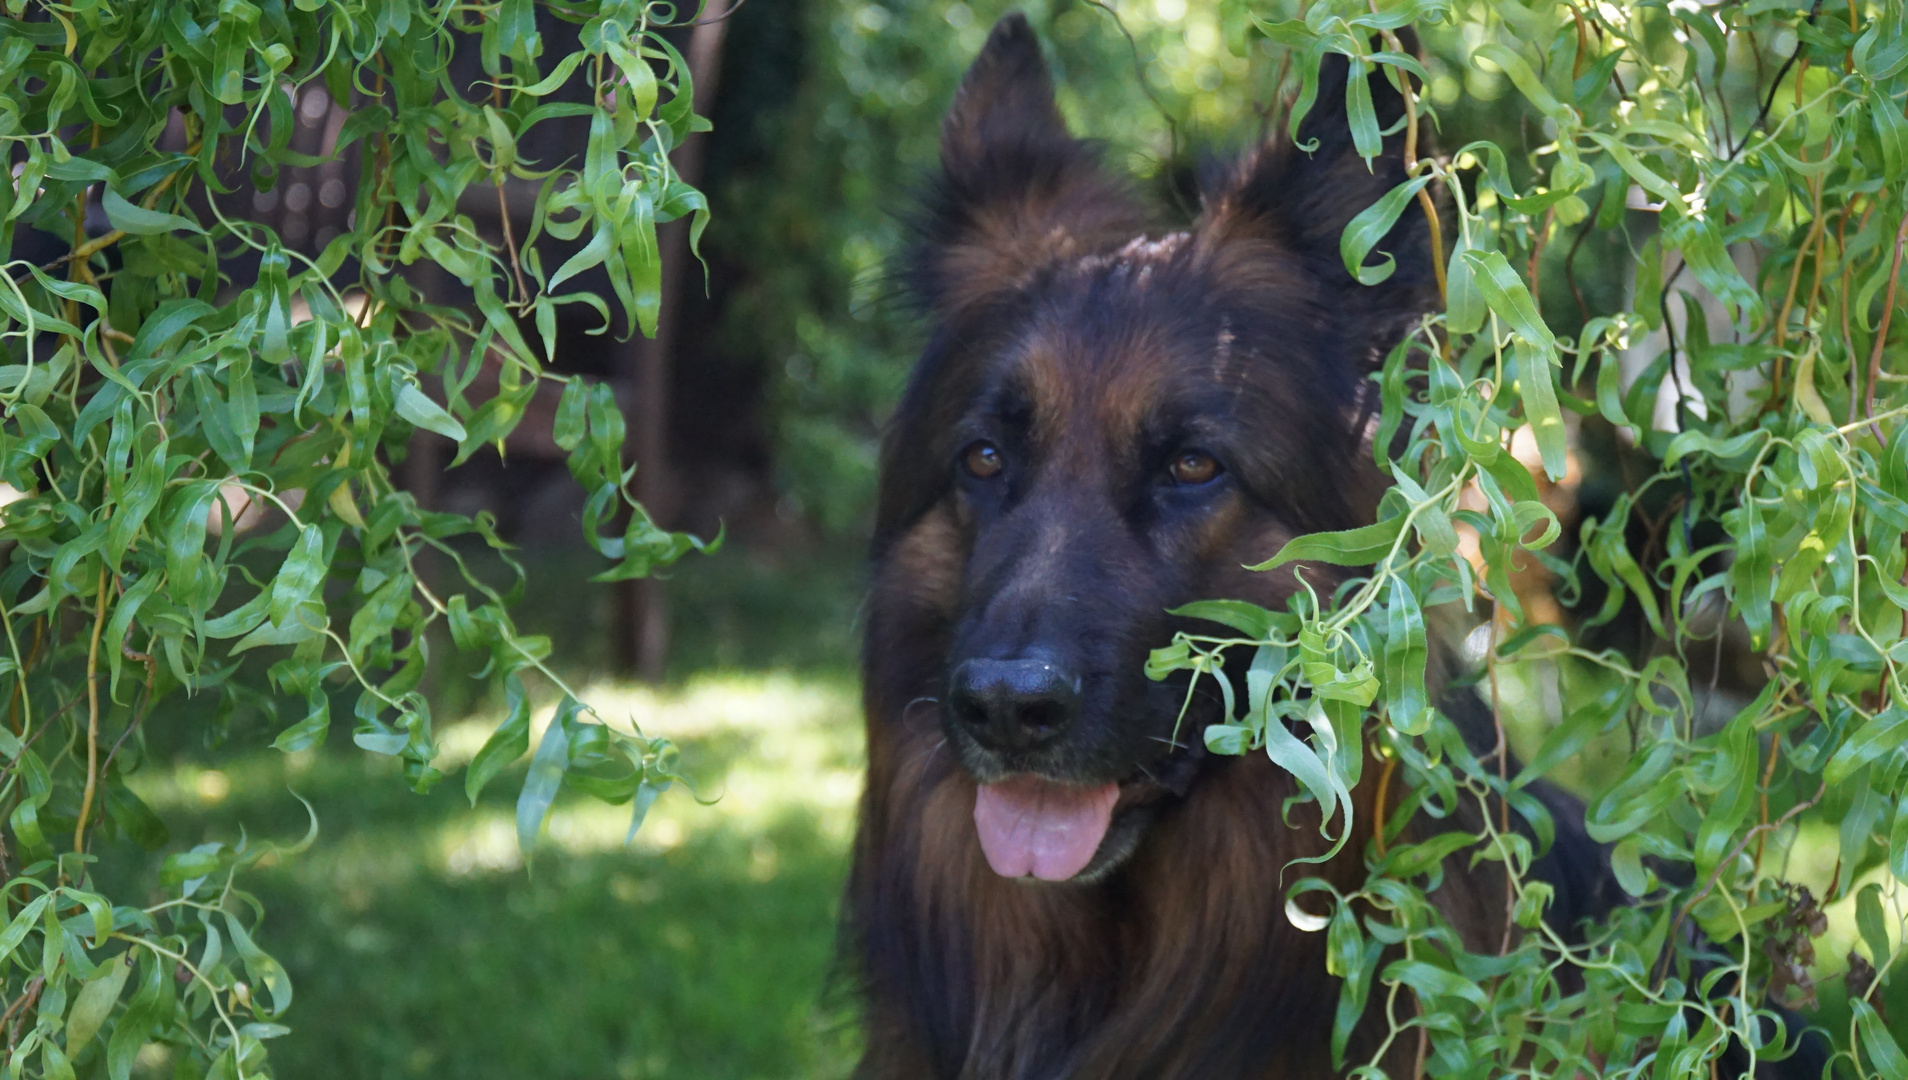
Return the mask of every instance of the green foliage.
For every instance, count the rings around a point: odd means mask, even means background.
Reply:
[[[214,733],[235,708],[298,703],[274,745],[289,752],[322,744],[342,698],[359,748],[393,758],[418,792],[440,780],[430,706],[420,690],[433,627],[504,679],[513,708],[467,777],[472,798],[529,740],[525,671],[537,672],[564,696],[517,803],[520,834],[530,848],[560,784],[636,808],[630,830],[676,777],[672,745],[596,722],[546,665],[549,641],[517,632],[506,610],[521,590],[487,583],[516,569],[488,521],[420,510],[388,472],[419,428],[459,443],[458,461],[508,435],[551,370],[558,305],[581,302],[610,317],[605,298],[559,288],[578,272],[600,268],[631,321],[653,330],[658,298],[657,223],[689,215],[694,237],[708,214],[701,195],[673,177],[667,153],[699,128],[682,59],[658,30],[676,10],[635,0],[539,5],[177,0],[29,5],[17,0],[0,17],[0,130],[16,172],[0,190],[0,348],[0,478],[8,487],[2,516],[0,808],[8,823],[0,977],[11,1075],[125,1077],[146,1042],[174,1047],[180,1075],[257,1075],[293,996],[283,968],[258,944],[262,910],[235,877],[281,847],[241,839],[168,854],[156,879],[109,898],[93,886],[91,849],[106,835],[164,849],[167,829],[124,782],[144,757],[139,726],[158,704],[183,698]],[[607,387],[572,379],[563,387],[554,436],[589,494],[583,524],[611,579],[642,575],[701,544],[657,528],[630,496],[622,418]],[[319,85],[353,109],[337,146],[362,145],[352,226],[312,256],[230,211],[232,190],[271,188],[281,169],[317,164],[289,148],[296,95]],[[542,183],[526,237],[489,238],[459,203],[513,177]],[[579,159],[534,161],[518,150],[541,125],[573,117],[588,121]],[[444,268],[470,291],[470,311],[431,305],[404,277],[420,261]],[[43,265],[11,255],[28,227],[54,235],[67,253]],[[450,61],[458,50],[481,57],[481,77],[459,86]],[[544,237],[579,244],[554,273],[543,267]],[[544,33],[563,24],[568,47],[546,51]],[[111,229],[88,236],[93,205]]]
[[[1321,1],[1260,13],[1259,30],[1296,54],[1299,85],[1327,52],[1397,79],[1421,67],[1393,31],[1416,23],[1443,76],[1510,82],[1528,110],[1525,147],[1484,140],[1411,162],[1413,178],[1345,231],[1346,266],[1374,282],[1390,270],[1366,255],[1407,204],[1431,209],[1456,251],[1442,271],[1447,304],[1386,359],[1378,457],[1396,479],[1375,526],[1297,540],[1270,562],[1371,567],[1328,597],[1304,589],[1287,612],[1204,612],[1239,631],[1233,638],[1185,637],[1154,656],[1153,671],[1216,669],[1226,648],[1256,650],[1235,722],[1207,734],[1217,752],[1264,750],[1301,780],[1341,846],[1365,805],[1350,798],[1371,747],[1391,794],[1362,889],[1342,894],[1317,877],[1292,884],[1286,901],[1295,923],[1328,933],[1331,970],[1344,977],[1337,1046],[1370,999],[1389,1004],[1390,1039],[1416,1042],[1426,1076],[1709,1076],[1732,1038],[1763,1062],[1790,1054],[1799,1032],[1762,1024],[1768,1003],[1811,1004],[1817,901],[1788,878],[1789,858],[1813,835],[1835,847],[1825,902],[1854,896],[1862,946],[1847,974],[1848,1020],[1831,1026],[1839,1076],[1908,1076],[1903,1054],[1874,1005],[1901,954],[1908,909],[1908,588],[1908,417],[1901,308],[1908,44],[1901,0],[1812,9],[1781,2],[1567,4],[1510,0]],[[1446,717],[1425,707],[1426,619],[1483,598],[1490,619],[1476,637],[1494,710],[1500,673],[1547,665],[1560,681],[1564,712],[1520,774],[1508,774],[1505,755],[1474,756]],[[1598,738],[1627,740],[1618,774],[1591,790],[1585,825],[1607,845],[1630,902],[1573,942],[1540,922],[1551,892],[1529,874],[1556,827],[1527,786]],[[1622,231],[1636,264],[1631,300],[1565,334],[1532,290],[1545,246],[1589,229]],[[1641,443],[1647,465],[1568,545],[1533,473],[1565,477],[1571,424],[1617,426]],[[1517,930],[1480,951],[1465,945],[1430,899],[1448,857],[1509,867]],[[1511,577],[1535,558],[1585,603],[1575,630],[1537,624]],[[1730,627],[1743,627],[1769,678],[1754,699],[1719,706],[1714,675]],[[1402,847],[1398,830],[1420,812],[1472,825]],[[1647,625],[1646,646],[1599,647],[1598,627],[1619,618]],[[1353,103],[1350,122],[1359,145],[1377,148],[1376,119]],[[1419,94],[1409,123],[1425,130],[1440,110]],[[1517,429],[1530,430],[1531,470],[1510,451]],[[1345,1062],[1354,1075],[1380,1077],[1374,1060]]]

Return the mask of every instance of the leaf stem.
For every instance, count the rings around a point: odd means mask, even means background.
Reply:
[[[210,979],[182,952],[174,952],[145,938],[115,932],[112,937],[147,949],[157,955],[175,962],[211,992],[208,996],[221,1021],[227,1029],[232,1039],[230,1050],[233,1056],[234,1069],[238,1080],[244,1080],[243,1067],[238,1054],[240,1032],[220,998],[219,991],[224,989]]]
[[[1375,599],[1378,589],[1387,577],[1392,574],[1391,565],[1411,535],[1413,522],[1424,507],[1438,503],[1460,489],[1463,482],[1469,477],[1472,466],[1468,462],[1453,479],[1422,503],[1415,504],[1408,510],[1398,535],[1384,559],[1377,564],[1378,571],[1359,591],[1358,597],[1322,628],[1329,637],[1341,631],[1362,613]]]
[[[1776,321],[1774,344],[1780,349],[1786,342],[1789,321],[1797,293],[1803,266],[1811,250],[1820,240],[1824,233],[1825,218],[1822,213],[1822,185],[1819,181],[1812,184],[1813,192],[1813,208],[1811,229],[1795,259],[1782,308]],[[1775,376],[1778,392],[1781,378],[1779,369]],[[1803,153],[1806,161],[1806,148]]]
[[[0,623],[4,626],[15,669],[15,686],[9,700],[8,725],[14,735],[23,736],[32,726],[32,716],[30,696],[26,688],[27,673],[32,665],[37,662],[45,624],[36,624],[34,649],[28,658],[22,658],[12,616],[3,598],[0,598]],[[20,707],[20,722],[18,726],[13,725],[15,704]]]

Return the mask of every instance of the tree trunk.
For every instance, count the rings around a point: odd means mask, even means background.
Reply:
[[[629,343],[628,390],[637,466],[634,493],[661,527],[675,528],[680,500],[668,459],[671,368],[676,347],[683,289],[700,279],[700,265],[691,263],[687,218],[661,225],[658,238],[662,261],[657,331],[652,339],[636,334]],[[662,582],[652,577],[623,582],[618,592],[616,638],[618,666],[644,680],[659,681],[664,673],[670,638],[669,604]],[[721,16],[694,26],[687,51],[690,79],[703,116],[709,114],[717,93],[727,20]],[[678,176],[693,186],[701,185],[705,134],[690,135],[671,157]]]

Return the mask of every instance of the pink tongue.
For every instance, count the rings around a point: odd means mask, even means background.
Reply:
[[[1119,792],[1117,783],[1083,788],[1025,776],[979,786],[973,814],[983,850],[993,871],[1005,877],[1016,878],[1030,875],[1047,881],[1069,880],[1089,864],[1106,833]]]

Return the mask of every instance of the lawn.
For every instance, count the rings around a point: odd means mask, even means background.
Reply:
[[[278,1074],[291,1077],[648,1078],[731,1080],[844,1076],[853,1058],[851,1013],[831,986],[834,922],[859,779],[859,720],[851,683],[826,676],[706,674],[664,692],[600,684],[584,695],[601,709],[678,738],[711,806],[674,791],[660,801],[633,845],[625,847],[626,812],[575,798],[560,800],[533,867],[526,871],[516,848],[512,803],[522,772],[502,775],[473,810],[455,777],[423,797],[406,790],[390,760],[367,755],[340,738],[323,750],[287,755],[268,749],[223,758],[217,772],[186,762],[141,773],[139,791],[168,820],[177,846],[211,839],[236,840],[240,820],[252,834],[295,841],[307,824],[294,790],[313,804],[323,832],[308,851],[262,867],[243,878],[269,912],[261,936],[289,969],[297,992],[290,1033],[271,1045]],[[444,728],[442,767],[461,766],[479,747],[496,717],[479,715]],[[149,1074],[170,1071],[149,1055]]]

